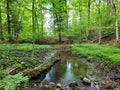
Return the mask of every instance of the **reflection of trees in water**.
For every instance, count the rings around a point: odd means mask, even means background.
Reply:
[[[93,74],[93,70],[90,68],[89,67],[89,66],[84,63],[83,63],[78,60],[75,59],[71,61],[71,64],[73,68],[73,72],[75,76],[80,76],[78,75],[83,76],[87,75],[87,74],[92,72]]]
[[[88,73],[92,72],[93,74],[93,70],[90,68],[89,67],[89,66],[84,63],[80,62],[79,59],[73,58],[70,59],[69,57],[68,59],[62,58],[62,59],[59,63],[55,63],[57,64],[53,67],[52,68],[46,76],[45,80],[47,80],[43,83],[47,83],[46,84],[52,81],[53,82],[57,83],[60,82],[65,84],[65,85],[70,82],[72,81],[70,80],[74,80],[77,78],[75,77],[81,76],[85,76],[88,71]]]
[[[58,63],[54,66],[55,70],[54,77],[56,80],[60,80],[61,77],[65,74],[66,70],[66,60],[62,60],[62,61]]]

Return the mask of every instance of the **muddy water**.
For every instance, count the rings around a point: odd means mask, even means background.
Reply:
[[[87,90],[96,90],[92,84],[89,86],[84,85],[81,80],[80,77],[86,76],[86,75],[91,79],[89,80],[94,80],[92,81],[100,79],[96,74],[92,68],[91,68],[86,64],[82,62],[81,63],[79,58],[71,57],[68,58],[64,57],[59,63],[55,64],[56,65],[52,67],[50,71],[46,74],[46,76],[40,84],[40,87],[44,85],[48,85],[51,82],[57,83],[61,83],[63,88],[67,88],[67,90],[72,90],[69,86],[70,82],[75,81],[77,82],[79,87],[85,87],[86,89]]]

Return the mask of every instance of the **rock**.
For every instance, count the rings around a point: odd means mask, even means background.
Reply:
[[[95,81],[94,83],[95,85],[99,85],[99,82]]]
[[[60,88],[56,88],[56,90],[62,90]]]
[[[47,90],[52,90],[52,87],[49,85],[44,85],[42,88],[42,89]]]
[[[114,88],[110,85],[108,85],[104,88],[108,90],[109,88],[109,90],[113,90]]]
[[[69,85],[70,87],[74,87],[78,86],[77,82],[76,81],[72,81]]]
[[[80,87],[76,90],[85,90],[85,87]]]
[[[104,89],[109,90],[107,89],[111,90],[115,90],[113,89],[117,86],[112,82],[107,82],[109,83],[103,82],[101,84]]]
[[[88,85],[92,84],[91,83],[90,79],[89,79],[85,77],[84,77],[82,83],[83,81],[83,84]]]
[[[65,90],[67,89],[60,88],[56,88],[56,90]]]
[[[56,85],[54,82],[50,82],[49,85],[53,87],[57,86]]]
[[[59,88],[61,88],[62,84],[61,86],[61,83],[57,83],[56,87]]]
[[[83,81],[83,76],[79,76],[81,81],[82,79]]]
[[[25,65],[25,62],[21,62],[22,65]]]

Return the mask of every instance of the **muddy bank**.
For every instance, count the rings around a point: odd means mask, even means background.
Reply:
[[[120,90],[120,66],[114,66],[107,64],[106,64],[102,62],[98,62],[95,60],[88,60],[84,58],[83,58],[79,60],[83,61],[82,62],[86,63],[93,68],[96,72],[97,73],[102,77],[104,81],[102,82],[104,82],[109,85],[110,85],[114,88],[119,88]]]
[[[7,54],[11,55],[10,58],[2,57],[2,52],[0,56],[1,60],[0,62],[3,67],[7,73],[12,74],[16,74],[25,70],[26,69],[28,69],[36,67],[41,65],[45,62],[46,62],[48,58],[51,58],[51,54],[54,54],[58,52],[55,50],[39,50],[41,51],[36,51],[34,52],[34,56],[32,55],[32,51],[13,51],[9,52],[7,51],[6,50],[5,55],[9,55]],[[2,58],[4,59],[2,64]],[[5,63],[3,62],[6,61]]]

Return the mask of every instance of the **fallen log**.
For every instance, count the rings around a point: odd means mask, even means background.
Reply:
[[[40,75],[45,73],[49,71],[52,66],[56,63],[60,61],[59,57],[58,59],[55,59],[51,61],[46,64],[41,65],[36,67],[32,69],[27,69],[23,71],[23,73],[24,75],[29,77],[29,79],[33,79],[38,77]]]

